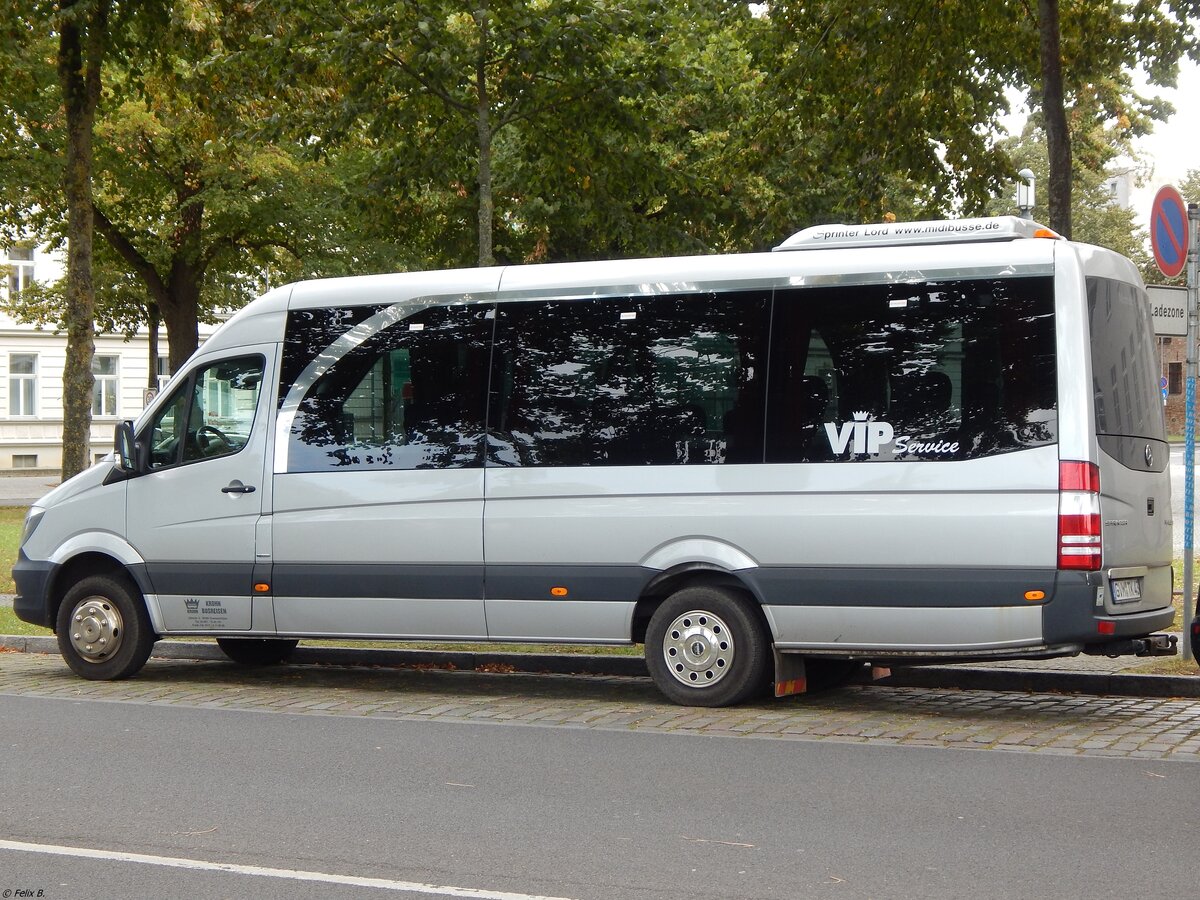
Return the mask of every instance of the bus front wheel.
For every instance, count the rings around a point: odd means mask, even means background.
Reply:
[[[58,644],[64,660],[77,675],[90,680],[116,680],[126,678],[138,672],[148,659],[156,639],[145,605],[139,593],[127,580],[116,574],[97,574],[82,578],[68,590],[59,609],[56,626]]]

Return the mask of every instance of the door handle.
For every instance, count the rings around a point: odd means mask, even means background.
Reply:
[[[252,493],[257,489],[253,486],[244,484],[239,480],[234,480],[228,485],[222,488],[220,492],[230,494],[245,494]]]

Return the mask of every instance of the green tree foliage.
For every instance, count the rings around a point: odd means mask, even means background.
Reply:
[[[809,223],[977,213],[998,193],[1007,194],[1024,157],[993,137],[1011,85],[1037,92],[1044,80],[1037,3],[896,0],[880,3],[706,0],[485,0],[465,6],[444,0],[285,0],[270,5],[223,0],[176,0],[168,3],[113,6],[121,15],[96,112],[92,214],[103,240],[97,244],[98,323],[127,331],[162,316],[176,367],[196,346],[196,321],[287,278],[384,270],[767,248]],[[1160,3],[1058,0],[1059,57],[1075,175],[1103,173],[1109,130],[1142,134],[1165,107],[1134,92],[1127,70],[1142,63],[1163,83],[1196,41],[1187,19],[1200,0]],[[28,0],[8,2],[0,71],[0,223],[62,241],[68,221],[63,184],[66,135],[49,4]],[[1121,236],[1085,222],[1095,212],[1107,224],[1112,216],[1087,187],[1075,208],[1077,236],[1116,245]],[[64,324],[51,293],[25,315]],[[81,8],[100,9],[106,0],[79,0]]]
[[[1106,186],[1111,175],[1127,171],[1136,183],[1146,175],[1139,164],[1119,165],[1119,161],[1133,158],[1129,131],[1118,125],[1098,126],[1071,135],[1072,145],[1091,148],[1091,153],[1077,155],[1072,177],[1072,219],[1075,224],[1073,240],[1109,248],[1129,258],[1144,271],[1152,262],[1147,250],[1148,235],[1137,223],[1133,210],[1115,204]],[[1033,170],[1036,180],[1036,204],[1032,212],[1034,220],[1049,224],[1049,200],[1043,186],[1047,183],[1050,167],[1046,133],[1035,118],[1028,123],[1020,136],[1006,140],[1002,145],[1017,167]],[[1013,214],[1015,186],[990,203],[987,211],[994,215]],[[1077,120],[1081,128],[1092,120],[1088,116]]]
[[[665,4],[648,0],[616,0],[597,3],[488,3],[468,13],[450,3],[339,4],[295,7],[282,31],[290,62],[284,77],[292,88],[298,78],[329,86],[339,114],[311,126],[325,152],[342,152],[349,141],[379,189],[367,208],[378,229],[389,229],[401,244],[424,248],[423,266],[594,258],[769,246],[796,227],[790,216],[775,211],[819,190],[816,182],[802,183],[772,144],[761,109],[766,74],[758,56],[765,22],[744,4],[715,0]]]
[[[470,11],[453,2],[352,2],[302,5],[294,10],[292,42],[300,59],[319,57],[314,73],[331,61],[343,86],[340,120],[323,132],[335,140],[360,134],[375,151],[375,176],[395,185],[395,202],[453,227],[445,237],[461,245],[461,219],[466,210],[474,211],[476,260],[481,266],[493,263],[497,221],[508,225],[512,198],[503,196],[497,209],[496,160],[511,152],[512,133],[519,130],[527,140],[524,150],[542,154],[555,153],[569,169],[573,154],[565,121],[606,119],[610,125],[632,128],[634,120],[618,103],[620,88],[632,88],[613,77],[612,52],[622,27],[621,6],[581,0],[476,3]]]
[[[271,82],[239,52],[242,41],[270,26],[249,4],[192,1],[176,3],[154,26],[161,53],[144,48],[109,65],[97,117],[91,214],[105,245],[100,319],[127,331],[161,317],[167,328],[172,371],[197,348],[197,323],[222,308],[235,308],[260,291],[266,276],[305,271],[322,249],[336,245],[340,184],[327,160],[313,160],[297,146],[267,142],[247,124],[273,115]],[[64,197],[53,175],[63,141],[61,121],[38,88],[41,80],[31,68],[26,74],[22,109],[13,111],[8,124],[13,148],[2,168],[21,176],[4,200],[3,217],[53,241],[62,241]],[[45,305],[25,309],[25,318],[56,321]],[[32,57],[52,36],[34,33]],[[136,277],[137,290],[130,290],[129,275]],[[70,292],[74,276],[63,287]]]
[[[1144,97],[1133,88],[1131,70],[1142,66],[1155,86],[1173,85],[1179,61],[1186,53],[1197,59],[1200,42],[1194,26],[1200,7],[1196,0],[1174,0],[1170,3],[1112,2],[1105,0],[1040,0],[1037,22],[1040,41],[1039,67],[1027,64],[1021,82],[1033,92],[1041,92],[1041,114],[1046,124],[1051,164],[1049,175],[1049,225],[1072,238],[1072,159],[1079,151],[1073,149],[1071,136],[1079,130],[1078,123],[1066,121],[1088,114],[1092,128],[1106,121],[1121,121],[1136,134],[1148,132],[1153,121],[1165,118],[1170,108],[1157,99]]]
[[[63,382],[63,478],[67,478],[89,466],[92,377],[94,288],[92,270],[93,237],[92,208],[93,129],[101,92],[101,73],[119,24],[111,21],[115,13],[111,0],[61,0],[57,2],[5,3],[0,9],[6,22],[0,36],[0,87],[15,93],[5,104],[3,125],[35,146],[53,146],[59,159],[46,171],[61,202],[57,204],[66,245],[68,278],[63,317],[67,340]],[[8,150],[0,174],[14,168],[32,176],[32,169]],[[45,127],[53,121],[58,137],[52,144]],[[7,207],[13,202],[8,194],[0,204]],[[21,112],[33,113],[29,119],[21,119]],[[24,185],[14,189],[19,197]]]
[[[967,0],[896,0],[867,4],[845,0],[821,0],[817,3],[776,0],[767,6],[780,65],[774,77],[776,92],[803,121],[832,110],[837,127],[816,128],[814,137],[831,141],[822,154],[836,172],[853,171],[859,179],[859,218],[869,218],[885,205],[890,177],[933,187],[935,209],[960,196],[966,211],[978,210],[1016,172],[992,139],[1000,115],[1007,110],[1004,88],[1019,88],[1038,98],[1036,105],[1057,152],[1047,181],[1052,208],[1049,224],[1070,235],[1070,218],[1058,219],[1057,205],[1070,209],[1072,158],[1092,148],[1071,148],[1070,137],[1119,120],[1133,134],[1145,133],[1170,108],[1134,90],[1130,70],[1143,66],[1154,84],[1172,84],[1181,56],[1197,53],[1198,0],[1162,3],[1091,0],[971,2]],[[1047,74],[1062,82],[1046,96]],[[1058,41],[1049,34],[1057,25]]]
[[[1189,170],[1184,178],[1177,188],[1186,203],[1191,204],[1200,204],[1200,168],[1195,168]]]
[[[930,215],[946,214],[959,202],[968,211],[978,210],[1009,176],[1012,165],[996,144],[989,126],[1008,109],[1003,90],[1015,75],[1014,62],[1004,56],[1000,33],[1016,29],[1019,13],[1005,4],[980,5],[966,0],[866,3],[843,0],[777,0],[768,5],[762,57],[772,59],[766,100],[773,112],[772,142],[809,184],[826,185],[826,206],[850,221],[876,220],[884,213],[918,204]]]
[[[178,368],[197,346],[197,321],[215,308],[236,308],[261,288],[263,274],[290,268],[328,238],[335,184],[329,165],[303,157],[297,147],[265,141],[246,125],[271,114],[272,96],[261,72],[238,66],[248,61],[236,52],[246,35],[264,28],[253,6],[229,2],[177,7],[166,32],[170,54],[143,71],[122,71],[112,82],[113,103],[97,131],[100,138],[97,228],[128,271],[137,275],[168,329],[171,370]]]

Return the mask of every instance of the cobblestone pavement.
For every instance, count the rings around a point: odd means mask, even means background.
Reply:
[[[0,694],[318,715],[449,722],[479,722],[782,739],[999,750],[1053,754],[1200,761],[1200,701],[905,688],[851,687],[825,694],[761,702],[723,710],[684,708],[665,703],[647,679],[304,666],[249,669],[222,662],[152,659],[136,678],[120,682],[90,682],[74,676],[57,656],[4,651],[0,655]]]

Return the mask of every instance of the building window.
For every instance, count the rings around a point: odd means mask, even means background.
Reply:
[[[102,417],[114,417],[118,415],[118,357],[114,355],[95,355],[92,362],[92,371],[94,378],[92,412],[93,416]]]
[[[1183,394],[1183,363],[1177,362],[1168,362],[1168,392],[1172,395]]]
[[[38,359],[36,354],[12,353],[9,357],[9,414],[13,416],[34,416],[37,411],[36,402],[38,390],[37,383],[37,367]]]
[[[7,252],[9,262],[8,291],[9,299],[14,299],[33,283],[34,277],[33,249],[28,247],[11,247]]]
[[[12,457],[12,468],[16,469],[25,468],[30,469],[37,468],[38,462],[38,456],[35,454],[14,454]]]
[[[160,392],[170,378],[169,358],[166,356],[158,356],[157,361],[157,387]]]

